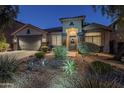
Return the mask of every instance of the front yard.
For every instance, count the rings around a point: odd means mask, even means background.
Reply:
[[[11,58],[11,56],[16,58],[17,59],[22,59],[30,56],[35,54],[37,51],[30,51],[22,50],[20,51],[16,51],[4,52],[0,52],[0,56],[10,56]]]
[[[37,53],[37,51],[14,51],[16,52],[5,53],[1,53],[0,55],[4,55],[5,56],[7,55],[13,57],[11,56],[16,56],[18,60],[22,61],[21,62],[18,70],[14,76],[14,78],[13,76],[14,82],[8,82],[12,84],[10,86],[6,86],[0,85],[2,87],[8,87],[31,88],[29,87],[36,88],[44,88],[60,87],[64,87],[68,88],[69,87],[79,88],[89,87],[87,88],[94,87],[123,87],[124,83],[123,76],[124,78],[124,72],[123,74],[124,68],[124,66],[116,61],[111,58],[113,58],[111,55],[105,54],[100,53],[82,56],[83,55],[76,53],[78,52],[68,52],[67,55],[67,60],[63,59],[60,58],[64,57],[63,58],[66,56],[58,55],[59,59],[56,59],[56,55],[55,57],[54,53],[45,53],[44,57],[42,57],[39,59],[36,58],[39,57],[39,53],[37,57],[36,57],[35,53]],[[104,71],[98,72],[93,69],[91,64],[96,61],[98,61],[97,65],[98,65],[101,67],[97,68],[97,70],[101,70],[101,68],[106,71]],[[111,65],[111,67],[108,66],[104,68],[98,64],[99,62],[106,63]],[[101,64],[104,65],[106,64]],[[110,69],[110,73],[109,71]]]

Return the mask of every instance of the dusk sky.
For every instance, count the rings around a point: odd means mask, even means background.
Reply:
[[[50,5],[46,6],[42,6],[44,5],[38,6],[39,5],[32,6],[26,5],[28,6],[20,6],[20,12],[18,16],[18,20],[25,23],[29,23],[38,27],[43,28],[49,28],[59,26],[61,26],[61,24],[59,20],[59,18],[68,17],[78,16],[82,16],[82,15],[86,16],[86,17],[85,21],[88,22],[92,23],[94,22],[99,23],[105,25],[109,25],[111,22],[111,20],[103,16],[100,11],[94,12],[94,11],[91,6],[83,6],[85,5],[79,6],[78,5],[72,6],[64,6],[66,5],[60,6],[48,6]]]

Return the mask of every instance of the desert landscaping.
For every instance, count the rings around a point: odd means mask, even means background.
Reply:
[[[123,65],[124,65],[122,62],[120,65],[120,63],[114,60],[112,55],[108,54],[98,53],[91,53],[86,54],[86,50],[83,55],[83,53],[79,53],[75,51],[67,51],[65,47],[59,46],[61,47],[57,47],[50,52],[36,51],[14,51],[0,54],[1,56],[0,67],[3,66],[1,70],[5,70],[3,71],[5,72],[0,74],[1,87],[10,87],[33,88],[33,87],[37,88],[41,88],[60,87],[64,88],[64,87],[68,88],[71,87],[75,88],[100,87],[123,87],[124,81],[123,79],[124,75],[123,71],[124,71]],[[11,65],[5,64],[7,61],[11,63]],[[9,68],[6,67],[9,65],[11,67]],[[7,69],[9,70],[6,72]],[[16,69],[13,71],[11,70]],[[4,63],[1,62],[6,62]]]

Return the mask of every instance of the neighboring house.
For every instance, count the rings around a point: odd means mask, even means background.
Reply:
[[[111,34],[110,39],[111,37],[110,44],[110,53],[114,54],[120,52],[120,53],[123,52],[124,54],[124,26],[120,24],[119,24],[118,20],[114,21],[109,27],[112,27],[110,28],[114,29]]]
[[[57,27],[46,29],[41,29],[32,25],[28,24],[23,25],[23,26],[16,30],[10,35],[13,36],[13,42],[14,50],[19,50],[17,49],[24,50],[39,50],[42,46],[46,45],[51,46],[59,46],[63,45],[67,47],[68,50],[76,50],[78,45],[79,44],[83,42],[88,42],[93,43],[103,48],[103,52],[110,52],[110,48],[111,34],[113,32],[111,28],[110,27],[95,23],[90,24],[86,26],[85,21],[85,16],[76,16],[78,17],[61,18],[59,19],[62,25],[61,27]]]

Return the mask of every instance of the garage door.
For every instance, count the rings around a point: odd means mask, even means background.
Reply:
[[[41,36],[27,36],[23,37],[19,37],[19,46],[21,50],[39,50],[39,49],[41,46]]]

